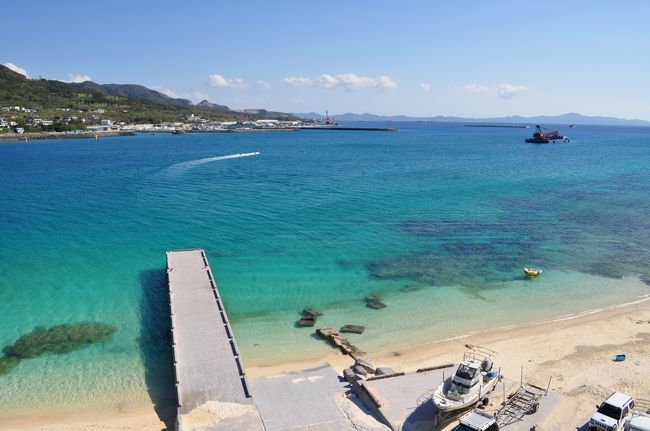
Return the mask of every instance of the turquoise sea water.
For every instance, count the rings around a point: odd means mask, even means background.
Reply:
[[[166,291],[165,250],[200,246],[207,251],[247,366],[272,364],[289,359],[317,357],[329,351],[325,344],[311,337],[312,330],[293,327],[299,311],[306,306],[320,307],[325,313],[318,324],[337,327],[347,323],[367,325],[366,332],[352,341],[366,351],[393,349],[489,328],[553,318],[633,300],[650,293],[650,129],[579,126],[561,131],[572,136],[569,145],[523,145],[531,130],[470,128],[456,124],[398,124],[399,133],[331,132],[141,136],[92,140],[49,141],[0,145],[0,347],[39,326],[86,321],[107,322],[119,328],[111,340],[62,356],[50,355],[23,361],[10,373],[0,377],[0,413],[100,405],[119,410],[154,400],[158,404],[174,402]],[[388,307],[382,310],[367,309],[362,298],[371,293],[379,293]],[[522,266],[541,265],[545,272],[539,280],[524,280]],[[259,156],[221,160],[205,160],[216,156],[261,151]]]

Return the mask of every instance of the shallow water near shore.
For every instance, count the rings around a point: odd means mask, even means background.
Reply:
[[[349,337],[364,351],[391,350],[490,328],[554,318],[626,302],[650,293],[650,129],[577,126],[560,132],[572,135],[570,144],[524,145],[530,130],[468,128],[455,124],[397,124],[399,133],[343,132],[320,131],[264,134],[161,135],[0,145],[0,346],[9,345],[36,327],[79,322],[101,322],[116,326],[118,331],[107,341],[64,355],[48,355],[23,361],[0,379],[0,412],[27,412],[54,406],[61,409],[100,404],[120,411],[153,401],[160,406],[173,404],[173,372],[171,364],[164,253],[171,248],[205,247],[246,364],[259,366],[326,355],[328,347],[311,336],[312,330],[293,327],[300,310],[309,305],[324,310],[318,326],[367,325],[366,333]],[[379,294],[388,307],[379,311],[366,308],[363,299],[367,294]],[[545,268],[540,279],[524,279],[520,268],[531,265]],[[220,157],[261,151],[252,157]]]

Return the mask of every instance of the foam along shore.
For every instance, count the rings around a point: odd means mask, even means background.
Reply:
[[[636,302],[547,322],[504,328],[399,350],[372,354],[375,365],[391,367],[397,370],[409,371],[450,362],[457,363],[467,344],[487,346],[499,352],[498,363],[505,377],[518,381],[523,366],[524,381],[545,387],[551,377],[551,390],[561,396],[557,407],[538,424],[545,430],[569,430],[584,423],[593,412],[594,406],[616,390],[643,398],[650,394],[650,375],[646,372],[650,366],[650,297]],[[99,423],[104,430],[137,430],[164,429],[164,424],[150,405],[126,407],[118,406],[71,412],[40,412],[33,414],[3,414],[3,429],[54,431],[58,430],[71,431],[84,430]],[[247,374],[251,380],[314,367],[326,361],[340,372],[351,364],[350,358],[336,353],[332,349],[332,354],[319,360],[290,362],[270,367],[247,367]],[[627,361],[615,363],[611,358],[619,353],[626,353]]]

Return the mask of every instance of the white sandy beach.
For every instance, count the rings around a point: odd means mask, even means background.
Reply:
[[[376,365],[407,371],[448,362],[457,362],[467,344],[486,346],[499,352],[498,364],[507,378],[518,380],[523,365],[524,381],[545,387],[551,377],[551,390],[560,395],[562,402],[545,421],[539,424],[544,429],[572,429],[588,418],[595,405],[616,389],[641,398],[650,398],[650,326],[650,297],[638,302],[553,321],[501,329],[413,347],[405,350],[383,352],[372,355]],[[92,429],[111,430],[162,430],[166,427],[154,411],[152,406],[132,410],[126,409],[119,411],[114,409],[74,412],[45,412],[35,415],[23,415],[3,418],[0,429],[9,430],[75,431]],[[248,367],[247,374],[252,378],[309,368],[327,361],[339,371],[351,364],[350,357],[337,354],[333,350],[331,355],[318,361],[295,362],[269,367]],[[615,363],[611,358],[618,353],[626,353],[627,361]]]

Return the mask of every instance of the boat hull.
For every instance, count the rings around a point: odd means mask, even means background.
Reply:
[[[434,392],[432,396],[432,400],[438,411],[443,412],[449,412],[464,409],[475,405],[487,397],[488,394],[494,390],[498,381],[498,376],[494,376],[487,381],[480,389],[480,390],[473,394],[467,394],[460,400],[455,400],[448,398],[445,394],[445,388],[448,388],[451,381],[451,377],[441,384]]]

